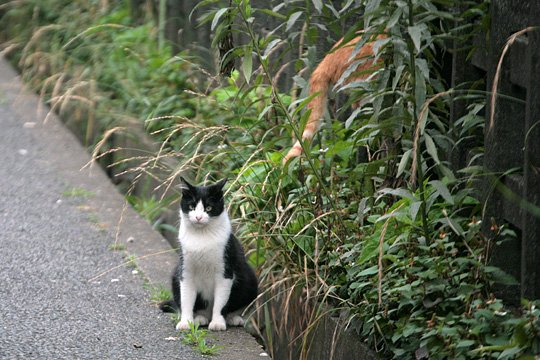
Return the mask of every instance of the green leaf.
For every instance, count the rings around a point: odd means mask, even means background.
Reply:
[[[426,147],[428,153],[432,158],[435,162],[437,164],[441,163],[438,157],[437,149],[433,140],[427,133],[424,136]]]
[[[400,177],[403,173],[411,157],[412,149],[410,149],[406,151],[403,154],[399,164],[396,177]]]
[[[408,29],[409,34],[412,40],[417,52],[421,51],[420,50],[421,44],[421,37],[423,29],[423,26],[419,25],[414,25],[416,26],[409,26]]]
[[[394,189],[388,188],[386,188],[379,191],[384,194],[389,194],[400,197],[400,198],[404,198],[408,199],[412,201],[416,200],[414,196],[411,191],[404,188],[398,188]]]
[[[388,21],[386,28],[389,29],[390,29],[396,25],[400,18],[403,12],[403,10],[402,9],[398,7],[394,12]]]
[[[519,347],[512,347],[504,350],[498,357],[498,359],[515,359],[517,354],[521,353],[523,349]]]
[[[221,16],[227,12],[228,8],[223,8],[219,10],[218,10],[214,16],[211,26],[211,30],[214,31],[218,23]]]
[[[405,65],[400,65],[396,70],[392,85],[392,91],[396,91],[395,90],[401,78],[402,73],[405,67]]]
[[[419,201],[412,203],[409,207],[409,213],[412,220],[413,221],[415,221],[416,218],[422,203],[421,201]]]
[[[259,8],[261,9],[258,9],[258,12],[264,13],[264,14],[275,17],[282,21],[284,21],[288,18],[284,15],[283,15],[271,10],[263,8]]]
[[[486,266],[483,271],[492,275],[494,281],[503,285],[519,285],[519,284],[514,277],[508,274],[499,268],[498,267],[490,266]]]
[[[441,223],[448,225],[457,235],[462,236],[464,235],[464,231],[462,227],[454,220],[448,217],[446,218],[440,219]]]
[[[321,14],[322,8],[323,5],[321,0],[312,0],[312,2],[315,8],[320,15],[320,12]]]
[[[441,195],[443,199],[447,202],[452,205],[454,205],[454,199],[450,193],[450,192],[445,184],[439,180],[433,180],[428,183],[430,184],[435,188],[439,195]]]
[[[375,265],[360,272],[361,273],[356,274],[357,277],[369,276],[378,273],[378,266]]]
[[[378,249],[379,245],[377,240],[375,239],[370,239],[370,241],[365,244],[362,250],[362,252],[358,260],[358,263],[361,264],[373,258],[378,253]]]
[[[286,31],[290,31],[290,30],[294,24],[297,20],[303,13],[302,11],[298,11],[298,12],[293,13],[289,18],[287,22],[286,29]]]
[[[267,58],[276,45],[277,45],[283,40],[279,39],[273,39],[266,47],[263,56],[264,59]]]
[[[415,78],[415,87],[414,94],[417,110],[419,113],[423,107],[426,100],[427,93],[426,84],[426,80],[419,68],[416,65]],[[426,122],[425,120],[422,125],[425,128]],[[426,115],[427,115],[428,111],[425,111]],[[418,113],[414,115],[418,116]],[[422,130],[423,133],[423,127]]]
[[[251,47],[247,47],[243,58],[242,71],[247,83],[249,83],[251,77],[252,71],[252,49]]]

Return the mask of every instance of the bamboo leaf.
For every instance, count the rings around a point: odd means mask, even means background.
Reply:
[[[263,56],[263,58],[267,58],[271,52],[282,40],[280,39],[273,39],[266,47]]]
[[[462,236],[464,235],[464,231],[460,224],[454,220],[448,217],[440,220],[440,222],[449,226],[458,236]]]
[[[320,12],[321,14],[322,8],[323,5],[321,0],[312,0],[312,2],[315,8],[320,15]]]
[[[422,204],[421,200],[416,202],[412,203],[409,207],[409,213],[412,220],[412,221],[416,221],[415,220]]]
[[[286,29],[286,31],[289,31],[297,20],[302,14],[303,13],[302,11],[298,11],[298,12],[293,13],[289,18],[287,22]]]
[[[418,53],[420,51],[421,43],[421,38],[423,27],[424,26],[417,25],[413,26],[409,26],[408,29],[409,34]]]
[[[432,138],[426,133],[424,136],[426,147],[428,153],[436,163],[437,164],[441,163],[440,162],[438,155],[436,146]]]
[[[392,86],[392,91],[396,91],[395,90],[401,78],[402,73],[405,67],[405,65],[401,65],[397,67],[393,81]]]
[[[389,29],[390,29],[396,25],[400,18],[403,12],[402,8],[400,8],[398,7],[394,12],[390,19],[388,21],[386,28]]]
[[[214,16],[211,26],[211,30],[214,31],[218,23],[220,18],[227,12],[228,8],[223,8],[219,10],[218,10]]]
[[[252,71],[252,51],[251,47],[247,47],[243,58],[242,71],[247,83],[249,83],[251,77]]]
[[[443,198],[444,200],[450,204],[454,205],[454,200],[450,192],[445,184],[439,180],[433,180],[429,182]]]
[[[402,175],[411,157],[412,149],[408,149],[402,156],[400,162],[398,166],[397,175],[395,176],[399,177]]]
[[[414,194],[410,191],[404,188],[398,188],[394,189],[388,188],[386,188],[379,191],[384,194],[389,194],[400,197],[401,198],[406,198],[412,201],[415,200]]]

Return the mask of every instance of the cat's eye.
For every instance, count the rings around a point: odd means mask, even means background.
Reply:
[[[206,212],[210,212],[212,210],[212,206],[208,206],[205,208]]]
[[[195,210],[195,205],[191,204],[193,205],[189,205],[189,210]]]

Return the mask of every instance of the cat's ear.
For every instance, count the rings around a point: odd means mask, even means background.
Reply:
[[[192,185],[182,177],[180,177],[181,182],[180,183],[180,189],[181,189],[183,193],[191,192],[196,188]]]
[[[217,190],[222,191],[224,186],[226,183],[228,179],[226,178],[223,179],[218,182],[214,184],[214,186]]]

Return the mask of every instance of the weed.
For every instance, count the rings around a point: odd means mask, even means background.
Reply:
[[[100,219],[98,215],[94,213],[90,213],[89,215],[88,213],[88,220],[94,224],[96,225],[100,223]]]
[[[172,294],[170,290],[164,286],[162,285],[159,285],[155,286],[149,286],[150,298],[150,300],[154,303],[159,303],[173,299],[172,298]]]
[[[188,345],[192,346],[203,355],[216,355],[221,347],[216,345],[208,345],[206,340],[207,338],[208,331],[200,329],[198,324],[194,324],[193,322],[189,322],[190,329],[182,332],[182,343]]]
[[[65,197],[78,198],[88,198],[94,196],[94,193],[85,189],[81,188],[74,187],[66,190],[61,194]]]
[[[123,251],[127,249],[127,248],[126,244],[120,243],[112,243],[114,244],[110,244],[108,248],[111,251]]]
[[[126,261],[126,267],[130,268],[134,270],[137,270],[138,268],[138,266],[136,262],[136,256],[132,255],[127,255],[125,259]]]

